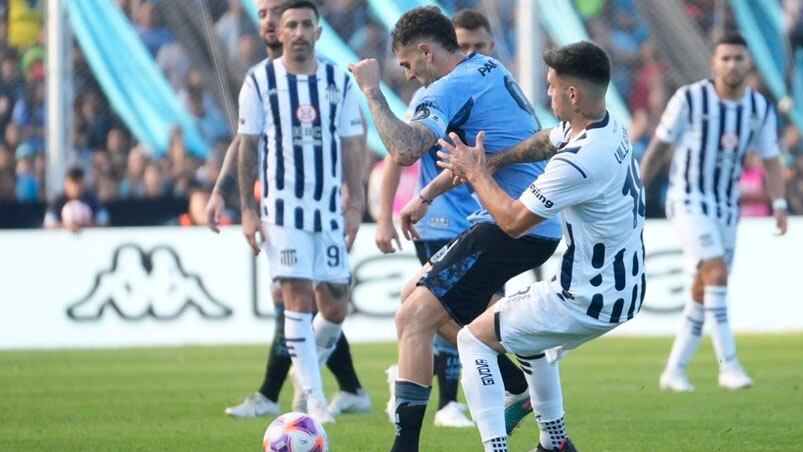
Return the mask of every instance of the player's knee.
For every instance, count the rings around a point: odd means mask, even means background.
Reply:
[[[412,279],[408,280],[406,284],[402,287],[400,300],[403,304],[413,293],[417,285],[417,278]]]
[[[288,310],[299,312],[313,312],[315,309],[315,295],[312,286],[311,281],[305,279],[289,278],[282,278],[280,281],[283,293],[289,296],[283,297],[285,305]]]
[[[348,304],[344,302],[331,302],[323,304],[319,307],[319,315],[321,315],[330,322],[335,323],[342,323],[345,319],[348,309]]]
[[[702,262],[700,270],[704,286],[722,286],[727,285],[728,273],[727,266],[724,259],[713,259]]]

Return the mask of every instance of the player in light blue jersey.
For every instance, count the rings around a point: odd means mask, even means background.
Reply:
[[[434,199],[425,216],[416,225],[421,238],[414,241],[416,255],[423,266],[433,255],[470,226],[468,217],[480,207],[468,187],[461,185]],[[434,371],[438,381],[439,400],[434,422],[435,426],[454,427],[473,427],[474,423],[465,416],[466,406],[457,402],[460,364],[457,348],[439,335],[434,340]],[[389,154],[384,158],[379,213],[377,220],[375,238],[378,248],[384,253],[395,253],[394,242],[401,248],[401,243],[393,221],[393,201],[400,181],[401,167],[393,162],[393,157]],[[456,12],[451,19],[461,52],[467,55],[475,52],[490,57],[495,46],[490,24],[487,18],[477,11],[466,9]],[[509,400],[506,419],[512,429],[531,410],[526,381],[521,371],[509,358],[501,357],[499,363]],[[418,190],[422,189],[440,174],[441,170],[436,163],[437,148],[432,148],[420,158]],[[422,86],[413,95],[408,108],[408,120],[413,117],[426,89]],[[395,403],[391,387],[391,399],[388,403],[388,414],[392,422],[395,416]],[[387,370],[389,381],[393,380],[397,369],[395,365]],[[504,295],[501,289],[493,298],[493,303]]]
[[[393,47],[408,79],[415,79],[427,88],[412,120],[405,122],[394,116],[379,88],[379,62],[370,59],[351,65],[350,69],[367,99],[374,120],[383,142],[397,164],[411,165],[451,131],[473,143],[480,130],[488,134],[488,152],[493,154],[512,146],[536,133],[540,127],[511,73],[496,60],[475,53],[467,56],[460,53],[452,23],[436,8],[426,7],[411,10],[403,15],[392,31]],[[551,256],[557,246],[561,232],[557,220],[548,221],[527,236],[515,239],[503,232],[483,209],[479,209],[470,228],[434,255],[402,292],[403,305],[395,316],[399,340],[399,373],[395,385],[395,413],[396,435],[392,451],[417,451],[421,426],[431,387],[433,367],[430,353],[435,332],[454,341],[460,325],[468,324],[485,309],[491,296],[510,278],[524,271],[539,266]],[[543,164],[528,163],[505,167],[496,174],[497,182],[512,196],[519,196],[533,180],[543,173]],[[451,184],[451,176],[444,172],[423,189],[405,209],[403,216],[403,231],[407,238],[419,238],[418,232],[412,224],[423,216],[432,200],[427,189]]]

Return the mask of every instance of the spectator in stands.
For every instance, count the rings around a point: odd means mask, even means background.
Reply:
[[[221,44],[230,61],[236,59],[239,53],[240,39],[243,35],[251,34],[255,34],[257,30],[252,20],[246,13],[240,0],[228,0],[229,8],[227,12],[222,15],[215,24],[215,31]]]
[[[159,50],[156,57],[156,63],[165,75],[176,92],[180,90],[189,74],[191,67],[191,61],[183,45],[178,41],[173,41],[162,46]]]
[[[154,58],[158,53],[159,49],[164,45],[174,40],[173,34],[168,28],[163,26],[159,21],[156,11],[157,6],[154,2],[145,0],[136,9],[134,18],[135,20],[135,28],[145,46]]]
[[[226,141],[218,141],[207,155],[204,163],[196,172],[194,178],[195,182],[205,189],[212,189],[219,175],[225,154],[228,142]]]
[[[109,214],[92,192],[86,186],[83,168],[73,166],[66,174],[64,185],[64,190],[48,207],[43,224],[48,229],[69,227],[73,232],[79,232],[85,226],[106,226],[109,221]],[[78,201],[83,204],[88,212],[82,212],[80,205],[71,211],[70,215],[77,217],[79,221],[68,221],[62,216],[65,212],[65,206],[72,201]],[[80,221],[80,218],[84,213],[88,213],[87,221]]]
[[[7,124],[3,138],[3,142],[7,147],[12,152],[16,150],[18,146],[21,142],[22,138],[20,127],[14,122],[11,122]]]
[[[234,72],[243,78],[248,70],[255,65],[265,57],[264,45],[259,40],[256,35],[247,34],[240,36],[238,43],[238,51],[233,62]],[[241,79],[237,81],[242,82]]]
[[[8,16],[8,28],[7,30],[10,44],[18,49],[28,47],[36,42],[43,24],[44,18],[44,1],[12,1],[9,3]]]
[[[206,225],[206,205],[209,199],[209,192],[201,187],[193,186],[190,190],[188,202],[188,210],[179,216],[177,221],[180,226],[202,226]],[[218,225],[230,225],[231,221],[224,212],[219,222]]]
[[[0,59],[0,130],[5,130],[6,126],[10,121],[13,108],[19,98],[23,97],[25,93],[25,84],[20,75],[19,66],[16,54],[12,49],[3,53]]]
[[[196,88],[188,89],[188,110],[194,119],[199,132],[206,143],[211,144],[217,141],[225,139],[229,136],[229,131],[226,121],[218,109],[210,102],[204,103],[204,92]]]
[[[365,0],[331,0],[325,2],[322,6],[322,14],[335,31],[344,41],[348,41],[354,32],[362,28],[365,24],[368,18],[368,7]]]
[[[387,33],[382,25],[370,19],[365,26],[354,32],[349,42],[349,46],[354,49],[360,59],[374,58],[380,61],[388,54],[388,46]]]
[[[141,146],[136,146],[128,152],[127,163],[123,179],[120,183],[118,189],[118,193],[121,198],[140,198],[145,196],[145,188],[144,177],[146,169],[149,163],[146,153]]]
[[[16,199],[15,184],[15,178],[14,157],[12,151],[4,144],[0,144],[0,201],[12,201]]]
[[[183,133],[180,127],[174,127],[172,131],[166,158],[162,162],[165,169],[165,174],[169,175],[169,180],[172,184],[172,196],[186,196],[194,180],[194,174],[201,165],[199,161],[188,153],[183,137]]]
[[[106,139],[105,149],[108,153],[111,160],[112,171],[115,175],[122,176],[125,172],[128,150],[130,146],[129,140],[126,131],[120,127],[114,127],[109,130]]]
[[[108,151],[100,150],[93,153],[91,162],[92,179],[91,187],[97,195],[101,202],[105,203],[118,198],[118,191],[117,176],[113,168],[111,157]]]
[[[45,92],[43,58],[45,53],[38,46],[26,51],[21,63],[27,86],[24,96],[17,100],[12,111],[11,120],[19,126],[23,140],[32,144],[36,149],[44,149],[45,105]]]
[[[81,132],[86,134],[86,146],[89,150],[94,151],[98,149],[103,149],[106,143],[108,133],[112,126],[112,119],[110,114],[106,110],[106,105],[96,92],[87,92],[79,103],[77,114],[75,120],[77,126]]]
[[[151,162],[147,164],[143,173],[143,196],[148,199],[154,199],[164,197],[166,194],[166,183],[163,177],[161,168],[157,162]]]
[[[36,176],[34,161],[37,152],[30,143],[24,142],[18,146],[15,153],[16,161],[16,197],[19,202],[32,202],[39,199],[41,187],[41,180]]]

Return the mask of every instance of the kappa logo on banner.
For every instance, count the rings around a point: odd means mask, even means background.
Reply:
[[[203,318],[214,319],[227,318],[232,314],[232,310],[216,299],[207,291],[198,275],[189,273],[185,270],[177,253],[171,247],[164,245],[155,246],[149,253],[136,244],[125,244],[118,247],[114,252],[110,269],[102,271],[96,275],[93,286],[87,295],[67,308],[66,313],[71,319],[84,321],[100,319],[106,311],[114,311],[120,317],[126,320],[140,320],[148,317],[163,320],[176,319],[188,310],[195,309]]]

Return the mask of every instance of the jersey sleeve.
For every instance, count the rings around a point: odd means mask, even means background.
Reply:
[[[341,137],[350,137],[362,135],[364,132],[363,118],[361,114],[359,103],[354,83],[348,77],[344,90],[344,95],[342,105],[342,111],[339,120],[338,129]]]
[[[251,71],[245,78],[239,96],[239,109],[238,134],[253,135],[261,135],[264,129],[265,113],[262,100],[262,93],[257,83],[256,78]]]
[[[420,101],[416,106],[414,114],[410,122],[422,124],[431,130],[438,139],[446,137],[448,125],[464,104],[470,100],[470,94],[465,86],[457,86],[448,80],[442,79],[441,83],[436,82],[429,86],[422,95]]]
[[[772,105],[768,105],[766,116],[759,130],[755,141],[754,152],[763,159],[769,159],[778,156],[780,152],[779,147],[777,129],[777,123],[775,110]]]
[[[689,124],[690,107],[687,98],[689,94],[688,88],[680,88],[673,96],[668,103],[662,115],[658,126],[655,131],[655,137],[666,143],[675,144],[680,138],[681,134],[685,131]]]
[[[552,158],[547,165],[544,173],[539,177],[521,194],[519,201],[535,214],[543,218],[551,218],[567,207],[578,204],[592,197],[597,191],[595,184],[589,182],[591,175],[588,170],[568,156],[559,155]]]

